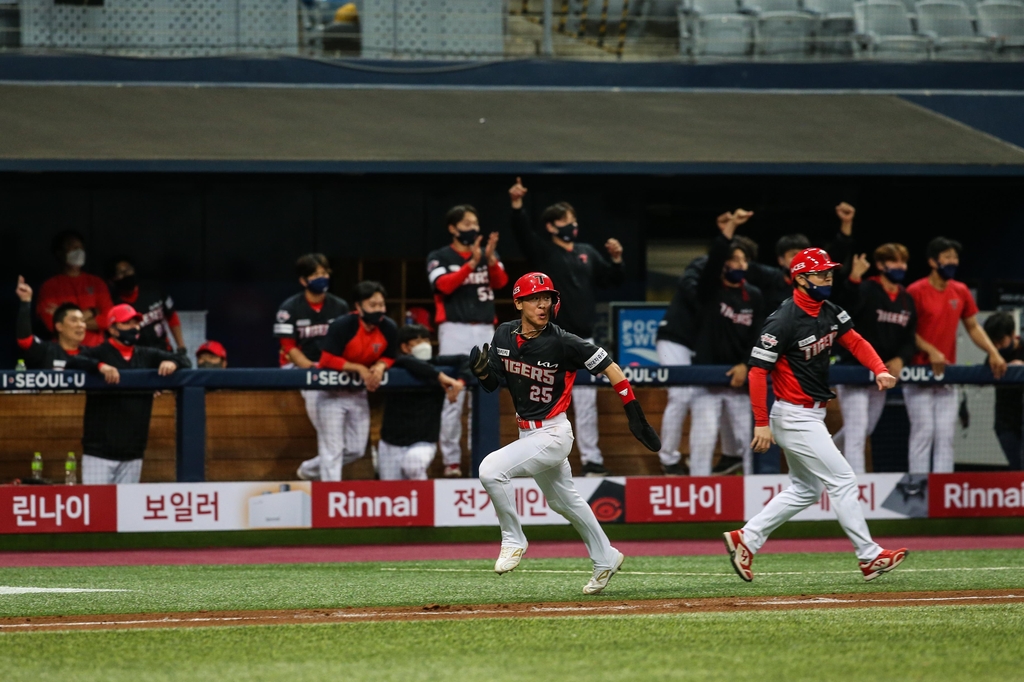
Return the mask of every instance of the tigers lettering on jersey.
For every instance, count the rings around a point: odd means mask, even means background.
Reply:
[[[720,314],[727,319],[731,320],[733,323],[745,326],[750,326],[753,324],[754,312],[752,308],[748,309],[744,309],[737,313],[729,304],[720,301]]]
[[[837,332],[833,331],[823,337],[816,340],[811,336],[808,345],[803,345],[804,341],[800,342],[804,356],[804,360],[809,359],[817,355],[823,351],[832,347],[833,342],[837,335]]]
[[[551,369],[543,369],[540,367],[517,361],[504,358],[502,360],[506,372],[520,375],[532,380],[540,382],[549,385],[554,385],[555,381],[555,371]]]
[[[909,323],[911,319],[911,313],[908,311],[893,312],[880,309],[876,309],[877,317],[877,322],[889,323],[898,325],[905,328]]]

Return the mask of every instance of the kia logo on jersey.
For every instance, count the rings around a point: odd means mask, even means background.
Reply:
[[[558,363],[550,363],[542,361],[537,363],[539,365],[538,366],[555,369],[558,368]]]

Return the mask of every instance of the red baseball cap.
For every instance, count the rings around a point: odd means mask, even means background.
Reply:
[[[130,304],[120,304],[111,308],[108,314],[108,326],[112,326],[116,323],[125,323],[133,320],[142,321],[143,316],[136,311]]]
[[[225,349],[222,344],[216,341],[207,341],[200,346],[196,352],[197,358],[200,353],[210,353],[227,361],[227,354]]]
[[[828,253],[824,250],[816,247],[812,247],[799,252],[792,260],[790,264],[791,275],[818,273],[841,267],[841,264],[833,262]]]

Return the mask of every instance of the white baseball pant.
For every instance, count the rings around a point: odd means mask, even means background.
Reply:
[[[758,552],[772,532],[799,512],[818,501],[823,490],[827,491],[833,509],[843,529],[854,545],[859,561],[872,561],[882,550],[872,539],[859,502],[859,490],[856,477],[850,465],[835,446],[824,423],[826,408],[806,408],[776,399],[770,414],[771,431],[777,443],[785,453],[789,468],[791,485],[771,499],[764,509],[747,522],[743,529],[744,540],[752,552]]]
[[[574,385],[571,403],[573,414],[573,423],[576,441],[580,454],[582,464],[591,463],[603,465],[603,455],[598,445],[599,435],[597,400],[597,387],[592,385]],[[586,342],[593,343],[593,338],[587,338]]]
[[[89,485],[128,484],[140,482],[143,459],[141,458],[123,461],[108,459],[91,455],[83,454],[81,460],[81,483]]]
[[[667,401],[662,418],[661,437],[662,447],[658,455],[661,463],[667,467],[680,463],[681,454],[678,448],[681,441],[684,422],[691,407],[693,386],[674,386],[667,389]],[[689,366],[692,361],[692,351],[684,345],[665,340],[658,340],[656,346],[660,365],[668,366]]]
[[[439,355],[469,354],[474,346],[479,347],[494,340],[494,325],[451,322],[442,322],[438,328]],[[444,466],[461,465],[462,457],[461,441],[463,409],[467,406],[466,399],[467,391],[461,391],[454,403],[445,400],[442,410],[439,440]],[[470,419],[467,431],[467,441],[471,443],[471,428],[472,406],[471,400],[468,406]]]
[[[370,410],[366,390],[355,391],[303,390],[302,394],[310,420],[317,432],[318,456],[301,463],[300,469],[307,478],[325,481],[340,481],[342,476],[342,466],[358,460],[365,453],[370,431]]]
[[[910,425],[910,432],[908,452],[908,472],[923,474],[931,472],[940,473],[951,473],[954,469],[954,448],[955,426],[958,414],[958,389],[953,385],[932,385],[904,384],[902,389]]]
[[[407,446],[392,445],[381,439],[378,443],[378,474],[380,480],[427,480],[427,470],[436,453],[436,443],[420,442]]]
[[[855,473],[865,473],[865,448],[867,439],[874,431],[879,421],[885,406],[886,392],[878,390],[876,386],[837,385],[836,390],[843,419],[843,426],[833,437],[833,442],[849,462]]]
[[[746,389],[726,386],[698,386],[693,388],[690,436],[690,475],[695,476],[711,476],[715,442],[721,431],[724,451],[730,455],[725,446],[728,440],[739,449],[739,455],[743,460],[744,475],[753,474],[751,443],[752,438],[753,420],[749,395]],[[722,424],[723,415],[726,423]]]
[[[543,422],[540,429],[520,429],[518,440],[488,455],[480,465],[480,480],[491,500],[501,526],[502,544],[517,547],[527,547],[527,542],[516,509],[514,489],[511,478],[532,476],[544,494],[551,509],[568,519],[582,538],[596,569],[611,568],[618,555],[597,520],[591,508],[574,487],[567,458],[574,439],[571,425],[564,413]]]

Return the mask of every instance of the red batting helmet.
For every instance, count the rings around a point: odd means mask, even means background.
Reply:
[[[792,278],[799,274],[807,274],[824,272],[830,270],[841,267],[841,264],[833,262],[825,250],[815,247],[805,249],[797,254],[792,260],[790,264],[790,273]]]
[[[538,293],[547,292],[551,294],[553,299],[553,307],[554,313],[552,317],[557,316],[560,306],[560,296],[558,291],[553,287],[553,283],[550,277],[543,273],[539,272],[531,272],[520,277],[515,284],[512,293],[513,300],[518,300]]]

